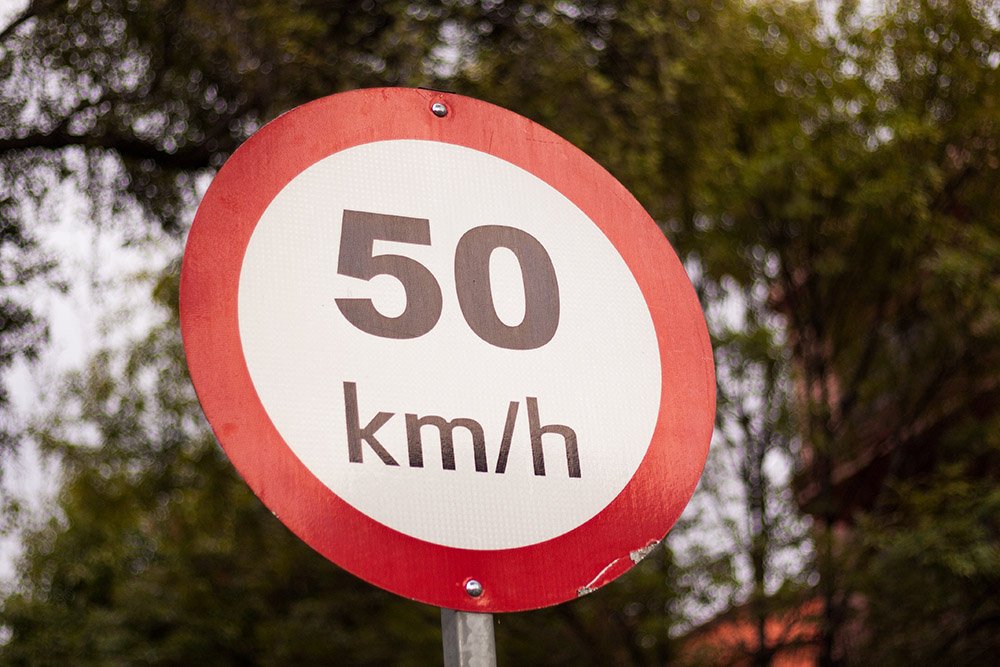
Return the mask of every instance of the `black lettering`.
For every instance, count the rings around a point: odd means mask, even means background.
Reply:
[[[406,294],[406,305],[403,313],[396,317],[386,317],[378,311],[370,299],[360,298],[336,298],[335,302],[346,319],[357,328],[372,335],[395,339],[417,338],[431,330],[439,319],[442,309],[442,294],[436,279],[426,267],[409,257],[389,254],[374,255],[374,241],[381,240],[422,245],[431,245],[429,220],[349,210],[344,210],[337,273],[368,281],[379,275],[393,275],[402,285]]]
[[[538,411],[537,397],[526,397],[527,404],[530,436],[535,476],[545,476],[544,452],[542,446],[542,435],[547,434],[556,434],[563,437],[565,446],[569,477],[574,478],[581,478],[579,457],[577,447],[577,438],[574,430],[568,426],[556,424],[541,426]]]
[[[536,349],[548,343],[554,337],[559,321],[560,305],[558,284],[554,267],[548,252],[535,237],[521,229],[497,225],[486,225],[469,229],[458,242],[455,255],[455,283],[460,308],[470,328],[487,343],[502,348],[518,350]],[[514,254],[520,266],[524,288],[525,310],[522,322],[515,326],[507,326],[497,315],[491,284],[490,259],[494,250],[502,247],[508,249]]]
[[[423,455],[420,429],[426,425],[435,426],[439,432],[443,469],[456,470],[454,451],[453,432],[456,427],[465,428],[471,434],[474,451],[475,469],[479,472],[488,472],[484,433],[481,425],[476,420],[465,418],[458,418],[448,421],[441,417],[434,415],[419,417],[414,414],[405,414],[410,467],[423,467]]]
[[[495,470],[496,473],[501,474],[505,473],[508,460],[511,443],[519,405],[517,401],[511,401],[509,405],[498,458]]]
[[[372,418],[364,429],[360,429],[356,383],[350,382],[343,382],[349,457],[349,461],[353,463],[363,463],[362,442],[366,442],[386,465],[395,466],[399,465],[375,437],[375,432],[392,417],[395,413],[380,412]]]
[[[427,425],[437,429],[441,453],[442,469],[456,470],[454,431],[459,428],[467,430],[472,445],[475,471],[489,473],[484,429],[478,420],[462,417],[449,420],[437,415],[420,416],[413,413],[405,413],[408,461],[410,468],[424,468],[422,429]],[[396,413],[379,411],[362,429],[360,420],[356,383],[344,381],[343,385],[349,460],[353,463],[363,463],[364,443],[388,466],[400,465],[377,439],[376,434]],[[526,400],[528,416],[528,426],[534,473],[537,477],[546,475],[543,435],[561,436],[565,450],[569,478],[581,478],[577,433],[565,424],[542,424],[539,414],[538,398],[528,396]],[[507,468],[519,410],[519,401],[510,401],[501,438],[495,473],[505,474]]]

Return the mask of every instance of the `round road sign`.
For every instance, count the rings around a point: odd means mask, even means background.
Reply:
[[[552,605],[591,591],[628,570],[666,534],[694,490],[705,460],[714,416],[714,368],[704,317],[684,269],[649,215],[613,177],[571,144],[521,116],[474,99],[427,90],[373,89],[336,95],[301,106],[266,125],[237,150],[217,175],[201,204],[188,240],[181,277],[181,322],[190,373],[208,420],[229,457],[257,495],[299,537],[332,561],[375,585],[423,602],[466,611],[513,611]]]

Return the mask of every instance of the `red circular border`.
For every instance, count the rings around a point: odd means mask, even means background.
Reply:
[[[262,128],[236,151],[217,174],[200,205],[187,242],[180,283],[181,328],[192,381],[209,422],[230,459],[256,494],[293,532],[328,559],[373,584],[406,597],[445,608],[483,612],[519,611],[557,604],[601,586],[625,572],[671,528],[692,495],[706,459],[715,413],[715,381],[711,347],[701,307],[681,263],[649,215],[622,185],[588,156],[554,133],[510,111],[470,98],[425,89],[363,89],[324,98],[293,109]],[[492,551],[460,549],[427,543],[380,524],[339,498],[307,469],[284,442],[262,406],[247,369],[238,328],[237,303],[240,269],[251,234],[268,204],[296,175],[322,158],[360,144],[393,139],[435,140],[486,152],[527,170],[563,194],[600,227],[630,268],[649,307],[658,340],[662,370],[661,408],[649,450],[630,483],[604,510],[572,531],[547,541],[524,547]],[[470,577],[482,582],[485,593],[473,599],[463,589]],[[430,112],[432,103],[445,102],[449,112],[443,119]]]

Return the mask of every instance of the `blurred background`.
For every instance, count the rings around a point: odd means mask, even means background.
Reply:
[[[585,598],[543,611],[496,616],[501,665],[995,664],[1000,646],[1000,6],[995,0],[808,1],[514,0],[1,0],[0,5],[0,638],[0,663],[13,665],[264,664],[424,665],[442,660],[438,610],[382,592],[337,569],[292,537],[239,480],[208,430],[187,379],[177,325],[177,283],[184,236],[212,174],[241,142],[275,115],[319,96],[369,86],[430,86],[477,97],[530,117],[584,149],[636,194],[680,254],[706,308],[716,356],[720,402],[710,462],[693,502],[666,542],[627,575]]]

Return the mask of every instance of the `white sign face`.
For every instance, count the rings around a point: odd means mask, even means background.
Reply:
[[[649,310],[629,268],[599,228],[567,198],[534,175],[490,154],[451,144],[420,140],[386,140],[355,146],[320,160],[291,180],[271,202],[255,228],[243,259],[238,292],[239,333],[249,374],[266,413],[290,449],[326,487],[362,513],[403,534],[438,545],[479,550],[516,548],[549,540],[580,526],[607,506],[631,480],[647,452],[662,403],[659,349]]]

